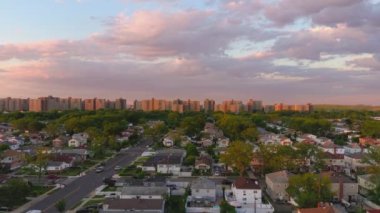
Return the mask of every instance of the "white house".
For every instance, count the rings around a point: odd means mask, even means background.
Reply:
[[[231,205],[237,207],[237,212],[247,212],[266,213],[270,213],[274,212],[274,208],[269,204],[262,204],[262,192],[261,188],[256,180],[246,178],[242,177],[238,177],[232,185],[230,190],[226,190],[225,195],[226,201]]]
[[[158,151],[155,155],[148,159],[141,167],[143,171],[153,172],[156,171],[157,173],[168,174],[179,175],[181,171],[181,167],[183,159],[186,153],[186,152],[182,150],[171,149],[169,150],[162,150]]]
[[[206,213],[217,213],[221,210],[220,209],[216,201],[216,183],[204,177],[202,177],[193,181],[191,185],[191,189],[192,195],[187,197],[186,204],[186,212],[191,213],[205,212]]]
[[[364,175],[360,175],[356,178],[358,178],[359,192],[359,194],[366,196],[367,195],[369,191],[373,190],[376,186],[372,179],[371,180],[372,176],[371,174],[366,174]]]
[[[343,147],[345,151],[345,154],[350,154],[363,152],[367,152],[367,149],[362,148],[358,143],[349,143]]]
[[[49,161],[46,168],[46,171],[51,172],[59,172],[71,167],[72,165],[72,164],[62,161]]]
[[[169,137],[165,137],[163,140],[163,145],[166,147],[170,147],[174,146],[174,140],[173,139]]]
[[[216,186],[215,182],[204,177],[202,177],[195,180],[191,183],[191,188],[192,196],[205,199],[212,201],[216,201]]]
[[[218,139],[217,144],[218,148],[225,148],[229,146],[230,140],[229,138],[220,138],[222,139]]]
[[[344,156],[345,170],[345,174],[352,178],[356,178],[357,174],[361,172],[359,171],[364,171],[365,168],[368,167],[368,164],[364,163],[363,160],[365,154],[363,153],[355,153],[351,154],[345,154]]]
[[[123,199],[163,199],[168,192],[169,192],[167,187],[165,186],[128,186],[122,188],[120,198]]]
[[[320,147],[323,151],[324,152],[328,152],[332,154],[343,154],[345,153],[345,149],[341,146],[339,146],[335,144],[333,144],[335,143],[331,141],[327,141],[323,143],[322,143]]]
[[[71,147],[81,147],[87,144],[87,141],[89,137],[90,136],[86,133],[80,133],[76,134],[73,134],[71,139],[68,142],[68,146]]]

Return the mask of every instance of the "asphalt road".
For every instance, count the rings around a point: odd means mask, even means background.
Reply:
[[[66,201],[66,209],[71,209],[83,199],[87,196],[98,187],[103,184],[103,179],[111,176],[115,174],[114,168],[116,165],[124,167],[128,165],[139,156],[146,150],[146,146],[151,144],[151,141],[145,140],[139,143],[136,147],[132,147],[125,151],[121,152],[115,157],[111,159],[106,162],[104,171],[100,173],[96,173],[95,169],[87,172],[84,176],[78,178],[63,188],[56,191],[44,199],[32,206],[29,210],[41,210],[45,213],[53,213],[57,212],[55,205],[57,202],[63,199]]]

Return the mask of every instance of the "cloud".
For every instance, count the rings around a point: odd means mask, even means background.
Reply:
[[[369,5],[368,1],[350,0],[322,0],[318,1],[292,0],[278,0],[276,4],[271,5],[262,0],[210,0],[205,8],[197,9],[181,8],[181,1],[170,1],[176,5],[167,4],[163,7],[147,9],[140,9],[106,18],[104,22],[104,29],[85,38],[74,40],[56,40],[22,43],[6,43],[0,45],[0,83],[5,86],[0,95],[19,94],[42,95],[47,92],[62,96],[71,95],[87,97],[93,96],[139,98],[149,98],[153,96],[165,98],[181,97],[192,98],[200,98],[211,97],[220,100],[228,97],[244,99],[254,96],[268,101],[307,102],[334,100],[344,102],[350,94],[359,100],[374,103],[375,99],[367,99],[372,94],[376,94],[380,89],[377,79],[379,79],[379,65],[380,37],[378,5]],[[348,63],[344,73],[338,66],[313,66],[316,62],[323,63],[331,56],[341,59],[340,64]],[[127,0],[135,4],[157,2],[159,5],[161,1],[135,0]],[[310,20],[309,24],[301,26],[296,22],[301,19]],[[354,68],[369,69],[364,72],[358,72]],[[20,87],[12,86],[10,82],[20,85]]]
[[[283,81],[301,81],[309,79],[310,78],[298,76],[291,76],[282,74],[279,72],[273,72],[271,73],[259,73],[256,78],[266,80]]]
[[[371,53],[379,51],[380,41],[377,39],[380,35],[380,30],[371,28],[357,28],[349,27],[340,23],[337,27],[330,27],[324,26],[316,27],[292,33],[289,36],[278,39],[272,48],[272,51],[277,52],[278,55],[283,57],[316,60],[320,60],[323,53],[324,54],[354,54]]]
[[[376,56],[367,57],[365,58],[355,59],[347,62],[348,65],[352,65],[355,67],[361,68],[365,68],[371,71],[373,71],[380,72],[380,58],[378,54],[376,58]]]
[[[320,0],[316,1],[312,0],[279,0],[278,2],[265,7],[264,12],[266,17],[277,24],[281,25],[290,24],[300,18],[304,18],[318,13],[326,9],[332,8],[336,9],[341,7],[345,7],[356,3],[363,0]]]

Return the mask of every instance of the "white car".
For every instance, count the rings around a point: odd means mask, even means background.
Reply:
[[[30,210],[25,213],[42,213],[42,211],[40,210]]]

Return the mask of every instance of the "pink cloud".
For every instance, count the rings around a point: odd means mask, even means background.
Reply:
[[[273,52],[277,52],[278,56],[292,58],[299,58],[315,60],[320,60],[321,54],[355,54],[376,52],[380,46],[380,41],[373,40],[380,35],[380,31],[374,31],[369,33],[362,29],[349,27],[340,23],[337,27],[316,27],[309,29],[292,33],[289,37],[285,37],[278,40],[272,48]]]
[[[273,5],[267,6],[264,10],[266,17],[278,24],[290,24],[294,22],[298,18],[308,17],[312,15],[320,12],[328,8],[334,8],[345,7],[356,3],[359,1],[365,1],[363,0],[316,0],[318,1],[312,0],[280,0],[279,2]]]

